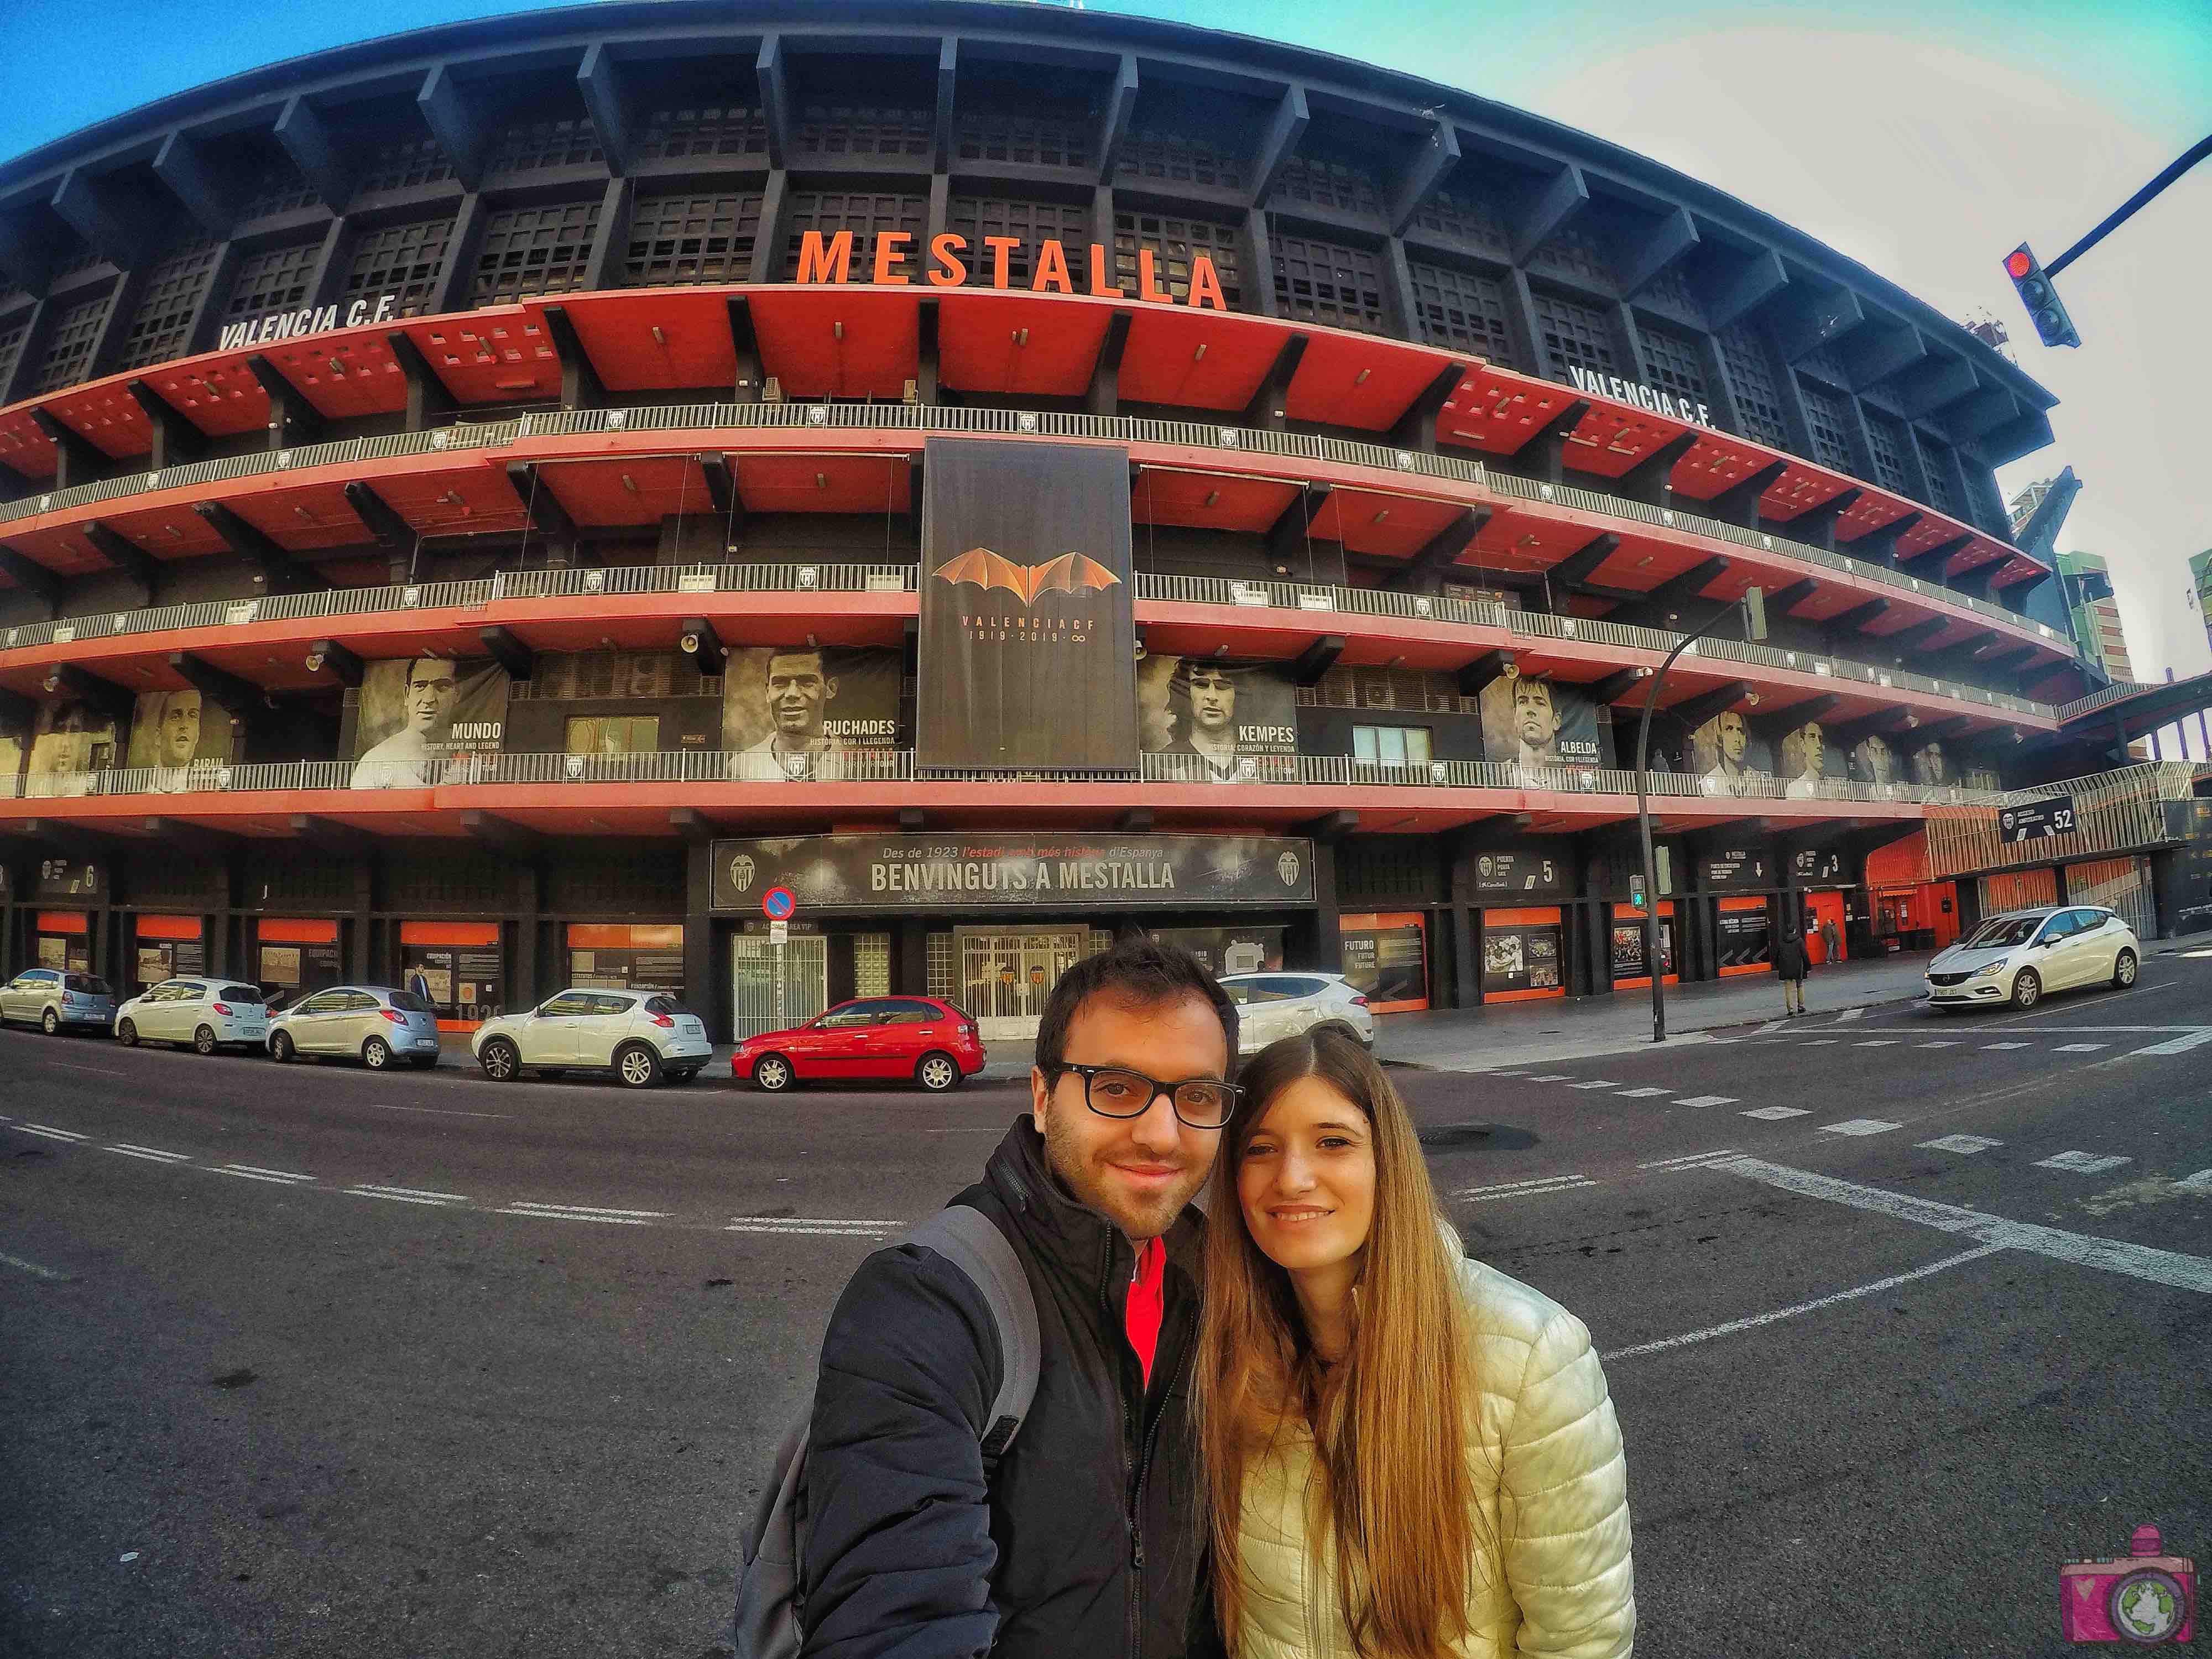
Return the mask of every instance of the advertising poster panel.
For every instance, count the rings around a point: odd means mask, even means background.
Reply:
[[[1718,969],[1723,975],[1752,971],[1771,963],[1771,946],[1768,911],[1763,901],[1724,901],[1718,912],[1717,951]]]
[[[921,769],[1016,769],[1134,771],[1139,759],[1127,452],[1121,447],[930,438],[925,447],[926,487],[920,627],[916,764]]]
[[[1486,758],[1513,763],[1535,784],[1547,769],[1606,768],[1613,764],[1595,703],[1583,688],[1543,678],[1514,676],[1497,678],[1484,689],[1480,697]]]
[[[1755,732],[1746,713],[1730,708],[1717,714],[1691,732],[1686,764],[1698,779],[1700,792],[1707,795],[1732,796],[1776,793],[1774,744]]]
[[[489,658],[423,657],[376,661],[366,665],[362,687],[346,713],[350,729],[341,733],[341,753],[356,762],[349,787],[359,789],[431,787],[470,780],[478,757],[495,756],[501,751],[510,683],[509,672]]]
[[[117,763],[118,747],[116,720],[82,701],[67,699],[42,702],[34,720],[27,766],[29,777],[51,781],[33,788],[34,793],[48,795],[89,793],[95,786],[88,775],[112,770]]]
[[[1644,915],[1624,906],[1615,908],[1612,930],[1612,974],[1616,984],[1625,981],[1648,981],[1650,973],[1645,946]],[[1663,975],[1673,976],[1677,973],[1671,914],[1662,912],[1659,928]]]
[[[1136,666],[1139,741],[1146,753],[1170,757],[1167,775],[1177,781],[1219,783],[1295,781],[1297,740],[1295,684],[1283,664],[1234,664],[1209,657],[1148,655]]]
[[[205,700],[199,690],[189,688],[142,694],[137,697],[132,720],[126,764],[131,768],[152,769],[157,775],[150,787],[156,793],[214,787],[217,774],[232,760],[236,727],[232,714],[222,707]]]
[[[1285,928],[1279,926],[1230,927],[1215,927],[1159,928],[1148,930],[1154,942],[1176,945],[1191,951],[1212,973],[1221,975],[1281,969],[1284,961]]]
[[[1886,787],[1905,781],[1899,754],[1888,738],[1879,732],[1867,735],[1850,752],[1849,775],[1851,781]]]
[[[1478,900],[1489,901],[1522,896],[1572,897],[1575,879],[1571,846],[1560,847],[1529,841],[1489,848],[1475,854],[1472,860],[1473,889]]]
[[[1820,720],[1796,721],[1784,715],[1777,721],[1781,729],[1774,744],[1785,797],[1792,799],[1816,798],[1824,781],[1844,781],[1848,774],[1848,760],[1840,747],[1829,742]]]
[[[830,781],[892,775],[900,744],[899,718],[903,665],[899,651],[881,648],[823,649],[799,646],[791,647],[749,647],[730,651],[725,669],[722,747],[732,755],[734,776],[767,781]]]
[[[1306,840],[1272,837],[1125,834],[1104,832],[852,834],[715,842],[712,864],[712,908],[757,915],[763,894],[778,886],[791,890],[801,914],[824,909],[922,910],[953,908],[1122,908],[1134,906],[1310,905],[1315,902],[1312,847]]]
[[[1485,997],[1510,1000],[1517,994],[1557,992],[1562,986],[1563,933],[1560,914],[1556,908],[1522,911],[1506,910],[1486,913],[1483,920],[1481,987]]]

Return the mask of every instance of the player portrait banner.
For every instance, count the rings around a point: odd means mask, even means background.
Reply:
[[[931,438],[925,446],[925,501],[919,648],[916,765],[921,771],[995,769],[1135,771],[1139,758],[1127,451],[1119,447],[994,442]]]
[[[231,713],[191,688],[140,694],[134,708],[126,763],[131,769],[145,769],[154,773],[153,788],[156,793],[216,787],[233,756],[236,725]]]
[[[780,886],[793,893],[800,915],[820,910],[936,910],[1011,908],[1118,909],[1130,907],[1308,906],[1316,902],[1311,842],[1294,838],[1061,832],[969,835],[888,833],[719,841],[713,845],[711,905],[717,911],[757,915],[763,895]]]
[[[1164,775],[1174,781],[1216,783],[1295,781],[1297,734],[1295,684],[1282,664],[1236,664],[1211,658],[1148,654],[1136,668],[1139,741],[1145,753],[1168,757]]]
[[[39,707],[31,732],[27,771],[32,781],[26,793],[48,797],[89,793],[94,787],[89,775],[112,770],[118,761],[117,723],[111,715],[85,702],[67,698],[44,702]]]
[[[744,648],[730,651],[723,676],[723,748],[732,755],[733,776],[760,781],[820,781],[892,777],[899,747],[902,653],[884,648],[817,649],[803,646]]]
[[[478,760],[501,751],[510,680],[508,672],[488,658],[423,657],[368,663],[357,697],[349,699],[340,752],[355,762],[349,787],[358,789],[432,787],[472,781]]]
[[[1484,689],[1480,698],[1485,755],[1490,761],[1516,763],[1524,773],[1534,774],[1554,769],[1594,769],[1611,766],[1607,732],[1601,729],[1596,706],[1584,687],[1544,678],[1509,675],[1494,680]]]

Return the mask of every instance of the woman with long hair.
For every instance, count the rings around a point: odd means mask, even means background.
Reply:
[[[1213,1177],[1196,1406],[1208,1477],[1218,1627],[1236,1659],[1423,1659],[1540,1654],[1612,1659],[1631,1653],[1635,1621],[1624,1450],[1602,1371],[1583,1323],[1534,1289],[1466,1256],[1438,1206],[1409,1113],[1377,1064],[1350,1035],[1325,1029],[1271,1044],[1242,1071],[1243,1098],[1224,1130]]]

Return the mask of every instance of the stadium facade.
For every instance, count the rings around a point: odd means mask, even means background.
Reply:
[[[939,991],[1012,1034],[1062,967],[1126,927],[1172,933],[1225,966],[1344,967],[1384,1009],[1593,993],[1761,970],[1785,903],[1833,921],[1853,952],[1945,939],[1984,908],[2046,894],[2114,902],[2154,933],[2191,908],[2189,769],[2128,767],[2046,559],[2016,545],[1993,470],[2049,441],[2049,392],[1942,314],[1778,220],[1618,147],[1446,87],[1277,44],[1127,17],[943,1],[818,9],[674,3],[547,11],[377,40],[185,91],[0,166],[0,915],[7,964],[78,963],[126,985],[190,968],[296,987],[419,972],[456,1026],[573,982],[667,986],[727,1037],[854,994]],[[1771,626],[1761,644],[1726,622],[1667,677],[1653,737],[1665,960],[1647,963],[1632,893],[1635,717],[1665,652],[1756,586]],[[2005,814],[2038,792],[2076,809],[2027,842]]]

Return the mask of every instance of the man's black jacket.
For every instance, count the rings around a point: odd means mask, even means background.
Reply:
[[[871,1255],[844,1291],[824,1340],[801,1509],[804,1653],[843,1659],[964,1659],[988,1652],[1017,1659],[1176,1659],[1212,1622],[1195,1605],[1205,1552],[1189,1399],[1203,1217],[1188,1208],[1167,1235],[1163,1322],[1149,1391],[1124,1333],[1124,1304],[1134,1261],[1131,1243],[1105,1217],[1073,1200],[1049,1174],[1041,1137],[1024,1115],[991,1157],[982,1181],[958,1196],[1000,1224],[1022,1261],[1038,1310],[1042,1364],[1034,1405],[988,1485],[979,1438],[1001,1373],[998,1338],[985,1303],[964,1275],[930,1251],[902,1246]]]

